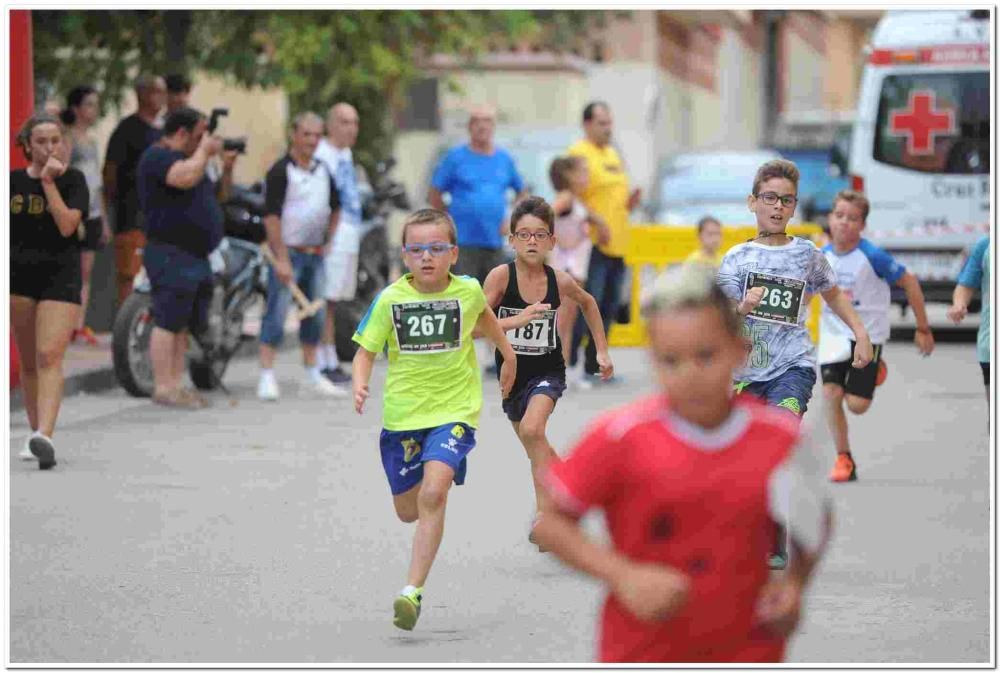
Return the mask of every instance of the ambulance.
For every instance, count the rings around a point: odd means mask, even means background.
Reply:
[[[852,188],[864,192],[872,203],[865,236],[890,252],[919,278],[929,301],[948,302],[967,249],[990,228],[990,129],[991,125],[990,54],[990,10],[890,11],[876,25],[867,53],[847,164]]]

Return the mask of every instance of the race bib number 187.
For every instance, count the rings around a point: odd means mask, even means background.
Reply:
[[[525,355],[545,355],[556,348],[556,310],[547,310],[542,318],[534,320],[515,330],[507,330],[506,335],[515,353]],[[500,306],[498,312],[498,318],[501,319],[517,315],[522,313],[522,309]]]
[[[437,301],[411,302],[392,305],[392,315],[395,332],[401,353],[419,354],[444,352],[458,349],[461,345],[461,306],[458,299],[446,299]]]
[[[760,304],[749,314],[757,319],[784,324],[797,325],[806,285],[802,280],[758,272],[748,272],[744,293],[750,289],[756,287],[764,287],[764,294]]]

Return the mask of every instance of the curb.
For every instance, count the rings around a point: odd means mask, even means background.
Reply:
[[[65,377],[63,399],[83,393],[90,394],[105,392],[120,387],[115,373],[113,365],[109,362],[106,366],[81,372]],[[255,338],[245,342],[233,356],[232,361],[258,357],[259,341]],[[10,392],[10,399],[9,408],[11,412],[23,410],[24,406],[22,389],[20,386]],[[298,347],[297,334],[297,329],[294,333],[287,333],[277,351],[281,352],[294,347]]]

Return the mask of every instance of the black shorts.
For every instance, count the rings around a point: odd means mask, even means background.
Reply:
[[[208,261],[169,245],[148,243],[144,251],[143,262],[150,280],[153,319],[156,326],[169,332],[176,333],[186,330],[197,332],[207,325],[208,310],[213,294],[213,282],[211,269]]]
[[[92,218],[81,222],[78,228],[77,237],[81,250],[86,251],[97,251],[104,247],[101,242],[102,226],[102,222],[101,218]]]
[[[534,377],[521,384],[516,383],[508,397],[502,403],[503,410],[511,422],[520,422],[523,418],[532,396],[540,394],[551,398],[554,402],[558,400],[566,389],[565,371],[555,374],[551,374]]]
[[[868,366],[862,369],[856,369],[852,366],[853,358],[839,362],[822,365],[821,370],[823,384],[835,384],[844,389],[847,394],[869,400],[873,399],[879,365],[883,346],[879,344],[873,346],[873,359]],[[855,342],[851,341],[851,354],[854,352]]]
[[[983,378],[984,385],[988,388],[990,387],[990,362],[979,362],[982,370]]]
[[[78,251],[74,250],[69,254],[64,255],[62,259],[43,262],[21,263],[12,261],[10,269],[10,295],[30,298],[36,301],[54,301],[81,304],[81,271]]]

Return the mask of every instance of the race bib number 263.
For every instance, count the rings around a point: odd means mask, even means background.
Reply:
[[[744,289],[744,296],[749,289],[756,287],[763,287],[764,291],[761,303],[749,314],[755,318],[782,324],[797,324],[805,291],[806,283],[799,279],[791,278],[759,272],[749,272]]]
[[[460,348],[462,331],[461,318],[461,306],[458,299],[445,299],[433,301],[413,302],[391,305],[393,325],[401,353],[417,354],[446,352]]]

